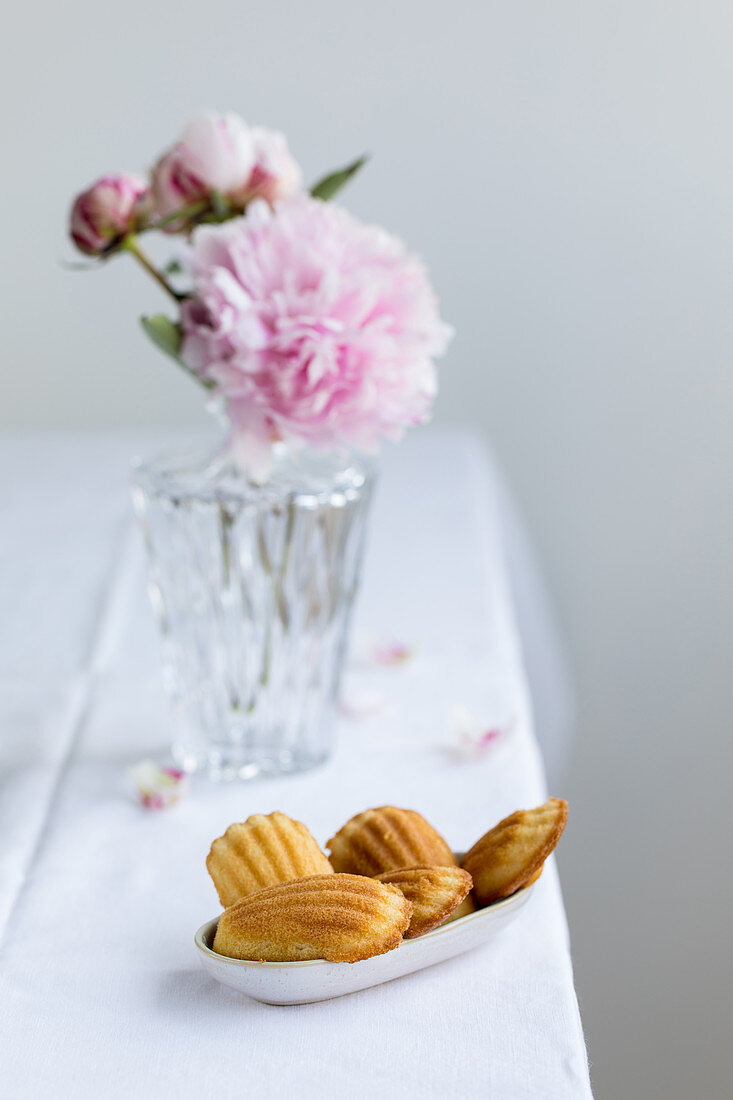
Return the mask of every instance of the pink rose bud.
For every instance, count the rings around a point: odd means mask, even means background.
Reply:
[[[77,247],[84,253],[98,255],[106,251],[126,234],[136,228],[144,212],[148,193],[147,183],[132,173],[103,177],[76,198],[72,208],[70,220],[70,233]]]
[[[262,198],[272,205],[277,201],[288,197],[302,189],[302,173],[299,165],[290,153],[284,134],[263,128],[252,128],[252,135],[255,157],[255,166],[248,181],[246,199]]]
[[[252,135],[244,121],[234,113],[222,114],[207,112],[197,116],[188,123],[175,147],[162,157],[153,170],[152,189],[156,211],[161,218],[166,218],[180,209],[215,192],[232,199],[242,193],[255,165]],[[177,222],[165,227],[171,231],[180,230],[185,223]]]

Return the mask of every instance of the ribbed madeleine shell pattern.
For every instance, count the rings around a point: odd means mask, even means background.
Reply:
[[[228,957],[274,962],[320,959],[337,962],[355,962],[397,948],[409,924],[412,906],[397,887],[359,876],[332,874],[306,878],[277,885],[243,898],[223,913],[214,939],[213,950]]]
[[[398,887],[414,907],[408,931],[404,934],[406,939],[424,934],[444,922],[468,895],[472,885],[471,875],[459,867],[409,867],[381,874],[377,880]]]
[[[268,815],[257,814],[250,817],[245,822],[231,825],[222,836],[213,842],[205,864],[217,889],[221,903],[225,908],[232,905],[241,898],[273,885],[309,876],[333,873],[333,869],[306,826],[277,811]]]
[[[481,907],[513,893],[538,877],[544,862],[558,842],[567,822],[567,801],[552,798],[536,809],[517,811],[504,819],[477,841],[462,859],[461,866],[471,874],[474,883],[473,895]]]
[[[416,811],[386,806],[365,811],[352,818],[327,843],[333,868],[337,871],[372,876],[388,871],[411,866],[456,866],[456,861],[447,843],[433,827]]]

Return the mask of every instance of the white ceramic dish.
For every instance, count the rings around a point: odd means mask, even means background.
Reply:
[[[534,886],[528,886],[506,899],[440,927],[418,938],[403,941],[399,947],[385,954],[355,963],[334,963],[321,960],[294,962],[264,962],[229,959],[211,950],[219,918],[208,921],[196,932],[195,941],[203,966],[217,981],[262,1002],[283,1005],[310,1003],[338,997],[384,983],[443,961],[491,941],[513,919],[529,898]]]

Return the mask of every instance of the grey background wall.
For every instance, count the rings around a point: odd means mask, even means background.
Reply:
[[[568,785],[574,816],[561,857],[581,999],[598,1097],[728,1097],[733,954],[730,950],[730,715],[733,639],[731,631],[733,324],[730,8],[721,2],[503,2],[408,0],[261,2],[214,0],[205,5],[133,0],[113,9],[81,0],[61,5],[46,0],[5,14],[2,48],[3,178],[1,423],[7,429],[196,424],[203,416],[195,389],[141,340],[133,318],[157,304],[157,292],[125,261],[91,276],[61,269],[67,198],[105,169],[143,168],[201,106],[237,109],[248,119],[283,128],[310,177],[367,149],[374,160],[344,199],[356,213],[399,231],[430,264],[445,313],[460,333],[444,368],[438,419],[473,421],[489,436],[523,507],[569,641],[579,686],[579,735]]]

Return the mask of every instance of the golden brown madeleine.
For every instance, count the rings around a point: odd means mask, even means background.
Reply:
[[[387,952],[398,946],[410,922],[412,906],[399,889],[365,877],[343,874],[332,874],[305,878],[280,884],[243,898],[223,913],[219,921],[212,950],[232,958],[265,961],[295,961],[321,959],[337,962],[354,962]]]
[[[333,867],[335,871],[366,875],[372,877],[384,872],[412,866],[456,866],[456,861],[447,843],[433,827],[416,811],[387,806],[365,811],[352,818],[327,843]]]
[[[409,927],[403,938],[413,938],[423,934],[443,923],[468,895],[472,885],[471,875],[458,867],[434,866],[430,867],[409,867],[387,872],[377,876],[377,880],[398,887],[412,905],[413,911]]]
[[[444,923],[447,924],[476,912],[478,907],[470,893],[464,900],[446,919]]]
[[[224,834],[212,843],[206,865],[216,887],[221,903],[226,908],[243,897],[279,883],[308,876],[332,873],[333,868],[305,825],[278,812],[267,815],[257,814],[249,817],[245,822],[231,825]]]
[[[567,819],[567,801],[552,798],[536,809],[515,811],[479,839],[461,861],[461,866],[469,872],[473,879],[473,895],[480,907],[509,895],[538,878],[545,860],[555,847],[565,827]]]

